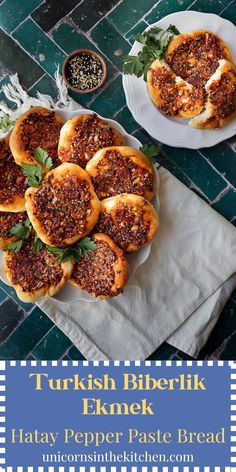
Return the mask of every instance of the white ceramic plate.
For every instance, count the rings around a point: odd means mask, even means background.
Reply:
[[[192,129],[188,124],[187,120],[174,119],[164,116],[155,106],[150,99],[147,86],[143,79],[132,75],[123,75],[123,85],[126,97],[127,104],[136,121],[155,139],[168,145],[176,147],[183,147],[193,149],[198,149],[202,147],[209,147],[233,136],[236,132],[236,119],[231,122],[223,128],[215,130],[202,130]],[[225,41],[230,48],[233,55],[234,61],[236,61],[236,27],[231,22],[213,14],[202,13],[195,11],[183,11],[175,13],[169,15],[157,22],[147,28],[147,30],[152,26],[158,26],[165,29],[171,24],[175,25],[181,33],[185,33],[200,29],[208,30],[216,34]],[[129,54],[135,55],[143,48],[140,44],[135,42]]]
[[[78,301],[95,302],[101,301],[92,297],[86,292],[75,287],[68,283],[58,294],[53,297],[59,302],[66,303]],[[151,247],[151,243],[133,254],[129,254],[127,257],[129,265],[129,278],[131,278],[141,264],[143,264],[147,259],[149,255]],[[125,144],[134,148],[139,149],[141,145],[140,141],[131,135],[128,134],[120,124],[113,120],[98,116],[111,124],[111,126],[118,130],[124,138]],[[93,114],[94,112],[90,110],[78,109],[80,110],[68,111],[55,110],[60,114],[64,121],[80,114]],[[9,284],[5,274],[3,258],[3,252],[0,250],[0,279],[9,286]],[[160,206],[158,197],[156,196],[152,202],[158,214],[159,211],[159,206]],[[157,192],[160,184],[159,175],[155,167],[157,186]]]

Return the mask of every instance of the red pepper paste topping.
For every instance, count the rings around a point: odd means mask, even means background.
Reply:
[[[27,188],[27,181],[23,174],[20,166],[16,164],[13,157],[7,140],[1,140],[0,143],[0,204],[12,204],[17,196],[24,197],[25,192]]]
[[[39,221],[44,231],[51,239],[52,244],[63,246],[63,240],[78,235],[83,234],[87,225],[87,217],[92,213],[91,202],[91,197],[89,189],[89,184],[86,180],[82,180],[74,175],[68,176],[63,182],[51,174],[34,195],[34,215]]]
[[[33,156],[36,148],[40,147],[47,151],[53,161],[53,168],[61,164],[58,158],[58,146],[60,131],[62,124],[56,121],[56,117],[54,112],[50,112],[42,114],[33,112],[25,118],[21,124],[21,138],[24,144],[24,149],[29,155]]]
[[[112,127],[108,126],[106,122],[101,120],[96,114],[92,114],[87,120],[78,122],[75,128],[75,133],[71,140],[69,149],[61,147],[59,150],[59,155],[63,161],[75,163],[79,165],[83,168],[85,168],[87,163],[99,149],[115,145],[115,135]]]
[[[236,111],[236,75],[235,71],[231,68],[230,75],[226,73],[223,73],[219,81],[215,81],[211,84],[210,89],[210,100],[215,110],[215,112],[212,118],[214,120],[218,118],[223,119],[228,117]],[[232,75],[234,80],[232,83]]]
[[[56,257],[48,252],[45,245],[42,250],[36,254],[33,252],[32,245],[33,235],[27,239],[18,253],[7,252],[7,265],[12,275],[12,281],[14,285],[19,284],[24,292],[29,292],[41,289],[44,287],[55,286],[59,283],[63,276],[63,271],[60,264],[56,263]]]
[[[131,158],[123,157],[118,151],[112,150],[107,150],[102,160],[98,163],[97,168],[98,174],[92,179],[95,191],[100,199],[115,196],[122,193],[131,193],[143,196],[145,191],[153,192],[153,174],[145,168],[134,163]]]
[[[10,233],[11,228],[12,228],[17,224],[23,224],[23,223],[27,217],[27,214],[24,212],[17,213],[9,212],[0,212],[0,238],[5,239],[12,237]]]
[[[121,249],[126,250],[130,244],[134,244],[140,246],[144,245],[147,241],[150,228],[150,221],[145,221],[144,217],[145,211],[143,207],[139,206],[134,206],[123,202],[119,202],[116,208],[112,210],[112,214],[105,211],[101,211],[98,222],[95,229],[98,232],[105,233],[113,239]]]
[[[203,88],[207,81],[217,69],[219,60],[225,58],[227,59],[224,48],[223,48],[219,39],[214,34],[207,32],[205,32],[195,37],[187,37],[174,51],[167,55],[166,60],[169,65],[175,73],[188,82],[196,87]]]
[[[94,240],[97,246],[97,250],[88,250],[88,257],[83,257],[75,264],[71,278],[83,289],[90,293],[94,293],[96,297],[102,295],[104,296],[115,295],[115,292],[111,292],[111,289],[114,283],[115,275],[113,267],[117,259],[116,253],[112,251],[107,242],[95,239]]]

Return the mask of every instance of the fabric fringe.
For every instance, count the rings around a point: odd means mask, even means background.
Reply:
[[[10,83],[6,85],[3,85],[1,90],[9,101],[13,102],[16,106],[12,110],[4,101],[0,101],[0,118],[7,114],[12,120],[16,120],[20,115],[27,111],[30,107],[35,106],[42,106],[53,109],[69,110],[73,107],[73,103],[72,99],[68,96],[68,90],[63,78],[59,72],[59,66],[55,73],[55,77],[56,85],[58,89],[58,95],[57,100],[54,100],[48,95],[37,92],[37,98],[31,97],[28,94],[21,85],[17,73],[10,77]]]

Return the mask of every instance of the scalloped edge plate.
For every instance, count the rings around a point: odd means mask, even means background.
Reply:
[[[165,144],[175,147],[182,147],[192,149],[198,149],[204,147],[210,147],[215,145],[226,139],[228,139],[236,134],[236,119],[233,120],[224,127],[216,130],[198,130],[190,127],[187,120],[173,119],[166,117],[155,107],[150,98],[146,84],[142,78],[138,78],[133,75],[123,75],[123,86],[126,98],[127,105],[136,121],[155,139]],[[204,13],[190,10],[174,13],[167,16],[149,26],[146,30],[154,26],[158,26],[165,29],[171,24],[175,25],[181,33],[189,32],[198,29],[206,29],[216,34],[228,44],[233,56],[236,61],[236,26],[231,22],[211,13]],[[136,41],[128,54],[136,55],[143,47]]]

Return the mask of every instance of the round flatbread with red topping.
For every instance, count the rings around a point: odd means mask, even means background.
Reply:
[[[156,59],[151,65],[148,71],[147,78],[147,83],[150,96],[155,105],[166,115],[178,118],[190,118],[199,114],[203,110],[205,99],[205,95],[202,89],[195,87],[178,76],[175,73],[164,60]]]
[[[5,269],[8,281],[13,286],[16,291],[18,298],[24,302],[32,302],[42,297],[51,296],[55,295],[65,284],[71,273],[73,268],[73,262],[71,261],[60,263],[56,261],[57,256],[50,254],[45,246],[37,253],[34,252],[32,246],[34,235],[32,234],[23,244],[19,252],[15,253],[14,252],[6,251],[4,255],[4,261]]]
[[[0,141],[0,211],[13,212],[20,212],[25,210],[25,199],[24,195],[27,188],[27,181],[23,174],[21,167],[16,164],[15,162],[9,146],[9,138],[2,138]]]
[[[70,282],[77,287],[88,292],[92,296],[100,299],[111,298],[122,292],[126,283],[128,276],[128,264],[121,249],[117,246],[111,238],[104,234],[100,233],[96,233],[91,238],[96,244],[96,250],[88,250],[88,257],[82,257],[75,264],[70,278]]]
[[[52,159],[53,167],[59,166],[60,162],[58,159],[58,145],[60,132],[63,122],[59,115],[54,111],[41,107],[33,107],[18,118],[10,137],[10,147],[15,160],[17,164],[25,163],[34,164],[38,162],[34,158],[34,154],[37,147],[43,148],[49,155]]]
[[[99,149],[106,147],[115,145],[119,146],[124,144],[124,140],[120,133],[106,122],[100,118],[95,114],[81,114],[67,121],[61,129],[58,151],[59,159],[63,162],[70,162],[78,164],[83,168],[85,168],[87,163]]]
[[[101,201],[101,210],[98,222],[95,228],[95,231],[104,233],[111,237],[120,248],[125,252],[132,252],[142,247],[150,242],[154,237],[157,231],[158,225],[158,218],[154,209],[151,203],[141,196],[126,193],[117,196],[108,198]]]
[[[153,198],[156,187],[156,181],[154,169],[152,165],[144,154],[140,151],[131,147],[125,146],[114,146],[101,149],[94,156],[87,164],[86,169],[90,176],[96,193],[100,199],[108,198],[123,193],[131,193],[143,196],[150,201]]]
[[[41,240],[48,245],[60,247],[70,245],[89,234],[95,225],[99,216],[100,202],[95,192],[89,174],[76,164],[69,163],[65,163],[48,173],[38,188],[31,187],[27,189],[25,196],[26,200],[26,209],[30,220],[36,232]]]
[[[204,88],[205,84],[216,70],[220,59],[225,59],[232,62],[232,55],[228,47],[224,41],[216,35],[206,30],[198,30],[185,34],[180,34],[173,38],[168,47],[165,56],[167,62],[173,71],[184,80],[196,87]]]
[[[23,224],[27,217],[27,213],[25,212],[16,213],[10,212],[0,212],[0,249],[4,249],[10,244],[16,241],[17,240],[16,236],[12,235],[11,234],[11,229],[17,224]]]

